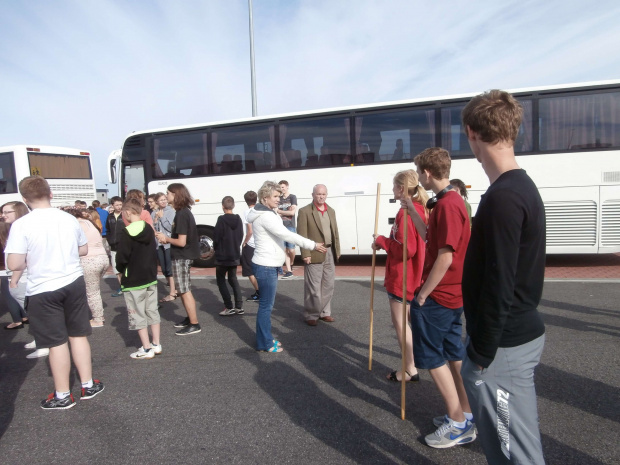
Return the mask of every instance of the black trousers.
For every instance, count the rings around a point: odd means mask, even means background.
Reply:
[[[216,265],[216,279],[218,287],[226,308],[231,309],[233,308],[231,295],[226,284],[226,275],[228,275],[228,281],[233,290],[235,302],[235,309],[242,309],[242,299],[241,290],[237,278],[237,266],[228,266]]]

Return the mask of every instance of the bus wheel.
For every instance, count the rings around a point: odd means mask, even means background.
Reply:
[[[215,266],[215,260],[213,244],[213,239],[214,228],[209,226],[198,225],[197,228],[199,239],[199,246],[201,255],[200,259],[194,260],[193,266],[203,268],[210,268]]]

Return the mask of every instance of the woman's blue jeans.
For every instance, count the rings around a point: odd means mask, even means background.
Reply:
[[[5,302],[14,323],[18,323],[22,321],[22,318],[26,318],[27,314],[23,307],[18,302],[10,293],[9,286],[10,278],[4,276],[0,278],[1,286],[0,294]]]
[[[252,263],[253,273],[257,280],[260,293],[260,297],[256,325],[256,346],[257,350],[267,350],[273,347],[273,338],[271,330],[271,313],[275,299],[278,279],[277,271],[277,267],[270,267],[259,265]]]

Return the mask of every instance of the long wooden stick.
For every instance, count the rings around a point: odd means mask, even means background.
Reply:
[[[401,350],[402,354],[401,383],[401,419],[405,421],[405,403],[406,381],[406,345],[407,311],[407,266],[408,238],[407,240],[408,212],[406,208],[403,211],[403,278],[402,301],[402,341]],[[407,180],[405,179],[403,194],[403,196],[408,196],[408,189]]]
[[[372,369],[372,358],[373,336],[374,300],[374,284],[375,276],[376,254],[376,250],[373,250],[372,260],[371,277],[370,311],[370,325],[369,348],[369,361],[368,368],[370,372]],[[379,183],[377,185],[376,206],[375,221],[374,234],[373,243],[378,233],[378,223],[380,200],[380,192],[381,184]]]

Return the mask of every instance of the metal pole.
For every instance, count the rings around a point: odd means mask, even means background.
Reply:
[[[252,116],[255,117],[257,116],[257,109],[256,88],[255,67],[254,50],[253,27],[253,15],[252,0],[248,0],[249,12],[249,24],[250,46],[251,75],[251,85],[252,107]]]

